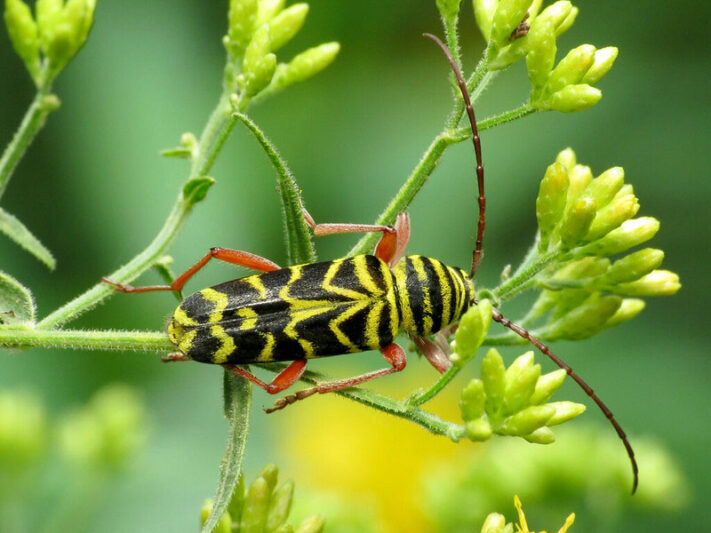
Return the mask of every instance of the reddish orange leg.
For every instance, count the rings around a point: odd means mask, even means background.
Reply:
[[[270,394],[275,394],[281,392],[294,384],[302,375],[306,367],[307,359],[298,359],[294,361],[275,377],[271,383],[267,384],[249,372],[237,366],[227,364],[222,366],[227,370],[232,372],[247,379]]]
[[[174,352],[163,356],[161,356],[161,361],[166,363],[171,362],[187,361],[191,360],[191,358],[179,352]]]
[[[272,408],[266,410],[267,414],[282,409],[291,404],[317,393],[326,393],[338,391],[361,384],[379,377],[398,372],[404,369],[406,365],[406,355],[403,349],[398,345],[393,343],[379,350],[391,366],[391,367],[367,373],[357,376],[345,379],[321,383],[311,388],[302,390],[277,400]]]
[[[410,235],[410,223],[408,213],[400,213],[396,220],[395,227],[380,225],[350,224],[331,223],[325,224],[316,224],[313,218],[306,209],[302,207],[303,215],[307,223],[312,229],[316,237],[327,235],[346,233],[375,232],[384,233],[375,249],[375,255],[387,263],[391,267],[400,260],[406,248]]]
[[[251,253],[238,250],[214,247],[199,261],[189,269],[182,274],[170,285],[159,285],[136,287],[116,282],[104,277],[101,280],[114,286],[117,291],[128,293],[138,293],[154,291],[181,291],[188,280],[198,271],[206,265],[213,258],[223,261],[259,271],[266,272],[277,270],[281,268],[277,264],[265,258]]]

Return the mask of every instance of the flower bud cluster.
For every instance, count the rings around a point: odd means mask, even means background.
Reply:
[[[302,27],[309,9],[307,3],[298,3],[285,8],[283,0],[231,0],[228,13],[229,29],[223,40],[230,59],[226,73],[226,82],[238,92],[238,101],[244,102],[260,93],[271,93],[311,77],[330,64],[338,53],[340,45],[334,42],[323,44],[300,53],[287,63],[277,63],[275,52],[293,38]]]
[[[490,513],[487,517],[481,529],[481,533],[514,533],[514,531],[520,533],[536,533],[529,529],[525,515],[522,508],[522,504],[518,496],[514,496],[514,505],[516,508],[519,522],[514,530],[514,523],[507,523],[504,516],[498,513]],[[558,531],[558,533],[566,533],[575,520],[575,514],[571,513],[566,519],[564,524]]]
[[[23,61],[37,87],[57,75],[85,43],[94,19],[96,0],[55,0],[36,0],[34,19],[28,5],[22,0],[6,0],[4,16],[11,42],[17,53]]]
[[[323,531],[324,521],[322,517],[315,515],[305,519],[299,526],[294,527],[286,522],[291,509],[294,489],[294,481],[288,480],[277,487],[278,471],[276,465],[267,465],[258,477],[249,487],[245,487],[242,475],[236,486],[227,511],[220,519],[216,527],[213,531],[217,533],[251,532],[255,531],[274,533],[319,533]],[[201,523],[204,525],[213,508],[212,500],[207,500],[201,510]]]
[[[474,379],[463,389],[460,401],[462,417],[466,424],[467,435],[471,440],[481,441],[489,439],[492,434],[523,437],[530,442],[545,444],[552,443],[555,439],[550,427],[568,421],[585,411],[584,405],[566,401],[547,402],[562,384],[566,374],[564,370],[560,369],[541,376],[541,366],[534,363],[533,351],[519,356],[507,369],[499,352],[493,348],[488,351],[482,362],[481,379]]]
[[[60,448],[64,457],[77,466],[93,470],[118,470],[128,465],[145,440],[145,409],[136,391],[124,385],[110,385],[98,391],[88,404],[67,416],[59,428]]]
[[[632,318],[644,308],[644,302],[636,297],[674,294],[680,287],[678,275],[666,270],[658,270],[665,255],[661,249],[645,248],[628,254],[614,261],[608,257],[626,252],[652,238],[659,229],[659,221],[651,217],[632,218],[639,209],[639,203],[631,185],[624,183],[624,169],[615,166],[594,178],[589,167],[577,164],[575,153],[569,148],[559,154],[555,163],[548,167],[540,186],[536,207],[539,230],[538,252],[561,251],[564,261],[552,272],[547,270],[536,279],[544,290],[533,308],[533,316],[539,316],[551,312],[545,328],[536,332],[546,340],[587,338],[606,327],[616,325]]]
[[[472,0],[477,23],[488,44],[489,68],[493,70],[502,69],[525,57],[532,89],[529,104],[537,110],[579,111],[589,108],[600,100],[601,92],[593,86],[610,70],[618,54],[617,48],[609,47],[598,49],[586,43],[573,49],[556,66],[557,38],[572,26],[579,11],[569,0],[559,0],[541,10],[543,0]]]

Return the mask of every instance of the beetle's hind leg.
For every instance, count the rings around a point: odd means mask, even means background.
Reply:
[[[313,387],[299,391],[276,401],[273,407],[266,410],[267,414],[282,409],[291,404],[317,393],[326,393],[338,391],[355,386],[374,379],[403,370],[406,365],[406,355],[404,350],[398,345],[393,343],[379,350],[391,366],[391,367],[367,373],[349,378],[320,383]]]
[[[395,226],[339,223],[317,224],[307,210],[302,206],[302,212],[306,222],[312,229],[316,237],[320,236],[345,233],[382,232],[383,234],[375,249],[374,254],[392,267],[403,256],[410,237],[410,226],[409,215],[404,212],[397,215]]]

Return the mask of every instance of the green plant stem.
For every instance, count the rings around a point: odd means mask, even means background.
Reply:
[[[181,189],[177,199],[160,231],[147,247],[128,263],[106,276],[113,281],[124,283],[130,282],[151,267],[159,257],[165,253],[183,227],[194,205],[184,197]],[[223,88],[223,93],[204,128],[198,146],[198,154],[192,164],[189,180],[197,177],[206,175],[209,171],[224,143],[237,121],[232,115],[233,111],[230,105],[228,90]],[[39,328],[50,328],[60,326],[92,308],[116,292],[107,283],[99,282],[87,291],[51,313],[37,324]]]
[[[536,253],[527,257],[511,278],[492,291],[498,300],[502,302],[512,298],[530,287],[535,276],[549,265],[553,261],[558,260],[561,253],[555,250],[540,255]]]
[[[139,351],[161,352],[174,351],[175,347],[170,343],[166,334],[162,332],[150,331],[96,330],[60,330],[4,327],[0,329],[0,347],[9,348],[52,347],[56,348],[98,350],[126,351],[130,350]]]
[[[499,125],[519,119],[538,111],[526,103],[514,109],[482,120],[478,122],[477,127],[479,131],[483,131]],[[451,135],[454,139],[454,142],[460,142],[471,137],[471,127],[469,125],[460,127],[453,131]]]
[[[2,196],[17,165],[38,133],[43,127],[50,112],[58,107],[58,99],[50,94],[51,87],[48,83],[39,88],[24,116],[18,129],[0,159],[0,197]]]
[[[440,133],[432,142],[412,172],[398,192],[378,218],[375,223],[379,225],[391,224],[399,212],[405,211],[427,180],[439,161],[444,150],[451,144],[456,141],[452,139],[447,130]],[[352,256],[367,253],[373,248],[380,235],[375,233],[370,233],[363,236],[355,246],[348,252],[347,256]]]
[[[461,369],[462,366],[452,365],[445,373],[441,374],[437,381],[426,391],[423,393],[410,399],[410,405],[419,406],[434,398],[440,392],[454,379]]]
[[[349,399],[400,418],[408,420],[424,428],[433,434],[445,436],[456,442],[465,436],[465,430],[464,426],[443,420],[438,416],[421,409],[406,402],[401,402],[368,390],[357,387],[353,387],[336,392],[335,394]],[[299,381],[313,385],[329,380],[325,376],[311,371],[306,371]],[[258,364],[257,366],[276,373],[284,369],[286,365]]]

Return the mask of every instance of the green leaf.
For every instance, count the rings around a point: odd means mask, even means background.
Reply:
[[[209,189],[215,182],[213,178],[205,176],[197,177],[191,179],[185,183],[182,190],[183,198],[188,205],[192,206],[204,199]]]
[[[1,271],[0,272],[0,314],[0,324],[18,325],[35,322],[35,305],[30,291],[11,276]]]
[[[251,399],[251,384],[245,379],[225,370],[223,386],[224,390],[224,410],[230,425],[228,444],[220,468],[219,480],[213,507],[208,518],[201,529],[201,533],[211,533],[218,524],[221,518],[227,510],[233,493],[238,483],[242,468],[248,430]]]
[[[305,221],[302,211],[303,204],[299,188],[292,173],[272,143],[255,123],[248,116],[235,112],[234,117],[241,121],[250,131],[259,143],[269,159],[277,173],[282,206],[282,215],[284,220],[287,249],[287,261],[289,265],[312,262],[316,261],[316,254],[310,230]]]
[[[56,262],[50,251],[27,229],[21,221],[12,215],[0,208],[0,230],[23,248],[29,252],[46,265],[52,270],[56,267]]]

